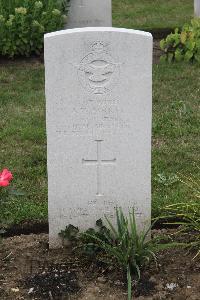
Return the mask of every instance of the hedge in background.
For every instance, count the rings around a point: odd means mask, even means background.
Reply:
[[[168,35],[166,39],[163,39],[160,43],[161,49],[166,53],[162,56],[162,60],[165,60],[169,62],[175,61],[179,61],[196,62],[200,63],[200,18],[196,18],[191,21],[191,24],[185,24],[182,29],[180,33],[178,28],[174,31],[176,32],[169,35]]]
[[[56,0],[44,0],[40,1],[32,0],[0,0],[0,55],[12,57],[22,55],[29,56],[34,53],[39,54],[43,48],[43,37],[44,33],[51,32],[62,28],[66,17],[62,11],[64,3],[68,1]]]

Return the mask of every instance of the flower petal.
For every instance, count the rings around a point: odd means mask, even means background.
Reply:
[[[4,169],[0,175],[0,180],[11,180],[13,177],[12,173],[7,169]]]
[[[0,181],[0,186],[1,186],[5,187],[9,185],[9,181],[7,180],[3,180],[5,181]]]

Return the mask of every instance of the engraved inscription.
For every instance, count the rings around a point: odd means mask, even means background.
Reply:
[[[118,98],[112,98],[108,95],[92,95],[91,97],[85,98],[78,97],[80,98],[75,99],[74,104],[71,109],[71,119],[68,118],[65,122],[58,120],[55,128],[57,133],[70,134],[82,135],[86,134],[91,135],[95,135],[97,134],[103,136],[104,133],[109,134],[118,134],[124,130],[131,133],[130,128],[130,121],[124,111],[122,107],[120,107]],[[56,109],[62,112],[68,109],[67,102],[63,97],[57,104]]]
[[[78,77],[81,84],[86,90],[95,94],[103,94],[109,91],[116,82],[119,76],[119,63],[115,63],[113,59],[110,54],[106,50],[106,44],[101,41],[97,41],[92,44],[92,48],[91,52],[82,59],[78,68]]]
[[[82,159],[82,163],[84,164],[91,165],[95,165],[97,168],[97,191],[96,196],[103,196],[102,189],[102,178],[101,169],[102,165],[104,165],[115,164],[116,160],[116,158],[115,158],[111,160],[102,160],[101,145],[101,144],[103,140],[96,140],[97,144],[97,159],[95,160],[90,160]]]

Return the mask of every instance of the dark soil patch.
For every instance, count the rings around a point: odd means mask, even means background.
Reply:
[[[167,35],[168,35],[173,32],[174,32],[175,29],[173,28],[163,28],[159,29],[160,28],[156,29],[150,29],[149,31],[152,35],[154,39],[155,40],[159,40],[167,37]]]
[[[33,55],[29,57],[19,56],[20,57],[11,58],[3,56],[0,55],[0,65],[8,65],[17,64],[32,63],[30,64],[39,63],[43,63],[44,61],[44,57],[43,53],[40,55]]]
[[[1,235],[4,237],[12,237],[18,235],[25,234],[23,235],[34,234],[47,233],[49,232],[49,228],[48,221],[27,221],[19,224],[15,224],[5,229],[4,233]]]
[[[136,297],[143,296],[147,296],[151,295],[155,292],[156,288],[156,283],[151,281],[150,281],[148,277],[143,277],[141,281],[137,282],[134,287],[134,294]]]
[[[127,299],[125,274],[120,270],[116,269],[115,265],[108,266],[101,260],[97,260],[81,255],[77,249],[73,251],[71,248],[67,248],[48,250],[48,235],[44,234],[36,235],[23,235],[4,239],[0,247],[0,299],[4,300],[25,299],[33,299],[44,300],[48,299],[93,300],[123,300]],[[185,249],[177,248],[161,252],[158,256],[158,267],[153,263],[147,268],[143,270],[141,279],[139,283],[133,280],[133,299],[146,300],[172,299],[177,300],[200,300],[200,261],[193,259],[195,253],[187,253]],[[158,233],[171,233],[171,230],[163,230]],[[184,238],[185,241],[190,239],[190,236]],[[153,234],[157,234],[156,230]]]
[[[46,299],[50,298],[55,299],[60,299],[65,293],[66,297],[72,294],[77,293],[80,289],[79,282],[78,284],[77,276],[75,272],[70,270],[70,266],[66,264],[57,264],[51,266],[44,269],[43,268],[37,273],[25,279],[25,282],[21,281],[28,290],[29,288],[28,294],[37,298]]]
[[[49,228],[48,221],[43,220],[45,221],[26,221],[19,224],[14,224],[7,228],[4,228],[0,227],[0,230],[3,230],[3,233],[0,235],[6,238],[15,236],[20,235],[39,234],[43,233],[47,233],[49,232]],[[154,224],[153,229],[176,228],[179,226],[173,223],[177,222],[182,220],[176,219],[172,220],[162,219],[163,220],[159,220]],[[172,224],[168,224],[171,222]]]
[[[160,40],[154,40],[153,47],[153,62],[154,64],[158,64],[160,60],[160,58],[163,53],[161,49],[160,48]]]

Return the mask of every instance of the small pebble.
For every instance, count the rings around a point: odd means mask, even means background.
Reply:
[[[157,279],[153,276],[151,276],[149,280],[149,281],[153,283],[157,283]]]
[[[118,280],[114,282],[114,285],[118,286],[122,286],[124,284],[120,281]]]
[[[14,292],[19,292],[19,288],[12,288],[10,289]]]
[[[167,283],[166,285],[167,286],[165,287],[171,291],[173,291],[178,285],[175,283]]]
[[[28,292],[28,294],[29,294],[33,293],[34,289],[35,288],[30,288]]]
[[[105,283],[107,281],[105,277],[101,276],[103,277],[98,277],[97,280],[99,283]]]
[[[94,289],[93,287],[94,293],[101,293],[101,289],[98,287],[94,287]]]

